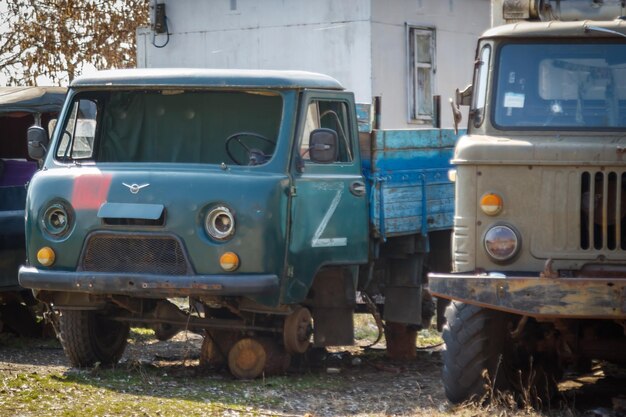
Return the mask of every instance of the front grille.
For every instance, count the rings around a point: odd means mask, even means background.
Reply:
[[[581,228],[580,242],[582,250],[626,250],[626,192],[625,188],[626,182],[626,173],[611,171],[590,171],[582,173],[581,182],[580,222]]]
[[[88,237],[84,250],[81,264],[84,271],[103,272],[138,273],[146,273],[176,275],[184,275],[191,272],[182,244],[176,237],[147,234],[135,234],[131,235],[112,233],[95,233]]]

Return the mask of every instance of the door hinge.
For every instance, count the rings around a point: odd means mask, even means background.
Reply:
[[[289,190],[289,194],[292,198],[293,197],[297,196],[297,191],[295,186],[290,186]]]
[[[294,267],[291,265],[289,265],[288,264],[286,273],[287,277],[292,278],[294,275]]]

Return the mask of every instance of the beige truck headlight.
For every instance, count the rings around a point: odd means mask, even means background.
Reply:
[[[487,253],[495,262],[505,262],[510,260],[516,256],[521,245],[521,241],[519,235],[512,226],[506,225],[495,225],[486,232],[484,239],[484,246]]]

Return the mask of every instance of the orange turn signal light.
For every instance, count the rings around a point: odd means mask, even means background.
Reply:
[[[482,211],[487,215],[494,216],[498,214],[502,211],[503,205],[503,200],[501,196],[497,194],[493,193],[489,193],[482,196],[480,202],[480,206]]]
[[[240,261],[238,255],[233,252],[227,252],[220,256],[220,264],[221,268],[228,272],[234,271],[239,267]]]
[[[55,261],[55,252],[49,247],[42,247],[37,253],[37,259],[40,264],[47,267],[47,266],[51,266]]]

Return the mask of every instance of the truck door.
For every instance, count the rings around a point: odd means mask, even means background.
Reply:
[[[357,124],[353,96],[349,93],[308,92],[303,93],[299,115],[299,124],[292,163],[293,182],[291,212],[291,228],[287,272],[288,277],[283,288],[283,301],[287,303],[301,301],[306,297],[316,272],[320,267],[328,265],[352,265],[366,263],[368,256],[368,218],[366,189],[359,154]],[[312,131],[320,128],[331,129],[337,133],[338,151],[335,160],[323,163],[312,160],[309,150],[309,138]]]

